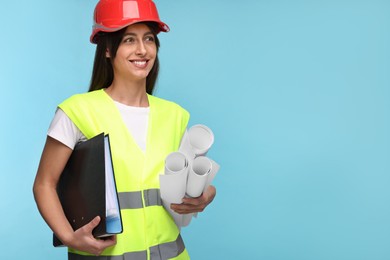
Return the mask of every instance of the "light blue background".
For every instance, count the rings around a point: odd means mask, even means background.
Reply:
[[[385,260],[390,258],[390,1],[378,0],[335,1],[227,0],[168,1],[156,0],[162,19],[171,26],[171,32],[160,36],[161,46],[160,57],[162,66],[157,95],[177,102],[191,111],[191,125],[199,123],[206,124],[215,132],[216,140],[208,156],[221,164],[222,168],[215,181],[217,196],[214,202],[182,232],[192,259],[337,260]],[[72,94],[87,91],[95,46],[88,43],[95,1],[88,0],[18,0],[2,5],[0,47],[1,52],[0,73],[1,142],[0,189],[1,202],[0,228],[2,235],[0,239],[0,259],[66,259],[66,250],[51,247],[51,233],[36,209],[31,190],[47,130],[57,104]]]

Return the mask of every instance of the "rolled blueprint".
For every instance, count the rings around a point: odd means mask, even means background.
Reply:
[[[186,157],[183,153],[177,152],[173,152],[168,155],[165,161],[165,175],[160,175],[160,190],[161,196],[165,209],[169,212],[176,224],[180,228],[183,224],[183,216],[175,212],[170,208],[170,204],[173,203],[181,204],[186,192],[186,187],[188,172],[189,163]]]
[[[171,203],[181,204],[184,197],[200,197],[211,183],[219,169],[219,165],[205,156],[213,144],[214,140],[214,134],[207,126],[198,124],[193,126],[187,130],[182,139],[178,152],[174,152],[168,155],[165,162],[165,174],[160,176],[160,191],[163,204],[166,210],[169,212],[179,229],[188,225],[193,217],[198,215],[196,213],[184,214],[179,214],[173,211],[170,207]]]
[[[160,175],[160,186],[161,198],[167,202],[172,203],[182,203],[182,199],[185,195],[186,189],[186,184],[188,173],[188,161],[186,157],[183,153],[179,152],[173,152],[168,155],[165,161],[165,175]]]
[[[200,156],[195,159],[193,163],[192,168],[188,174],[187,187],[187,192],[186,190],[187,195],[191,196],[190,193],[194,190],[202,187],[202,190],[196,190],[192,195],[192,197],[199,197],[202,193],[206,191],[207,187],[211,184],[220,167],[216,162],[208,158],[209,157]],[[182,215],[181,226],[184,227],[188,226],[191,223],[192,217],[197,217],[198,213],[191,213]],[[192,173],[194,168],[198,172],[205,172],[210,165],[210,167],[206,174],[195,176],[202,178],[202,183],[195,183],[198,181]],[[203,163],[205,157],[208,161],[207,163]]]
[[[203,192],[205,192],[208,186],[211,184],[220,168],[220,165],[213,160],[210,159],[210,161],[212,165],[210,173],[208,175],[207,180],[205,184]]]
[[[165,174],[177,174],[182,172],[188,165],[188,161],[186,157],[183,153],[179,152],[172,152],[166,157],[165,164]]]
[[[181,223],[181,227],[185,227],[189,225],[193,217],[193,216],[197,216],[197,214],[193,213],[189,213],[191,214],[183,214],[182,217]]]
[[[212,166],[210,159],[204,156],[200,156],[195,158],[190,168],[188,175],[186,194],[191,197],[199,197],[202,193],[205,187],[206,183],[207,182],[209,173],[211,172]]]
[[[195,157],[205,155],[208,151],[212,145],[214,141],[214,135],[210,128],[206,127],[208,126],[198,124],[191,127],[184,136],[180,146],[179,151],[183,153],[187,156],[189,160],[193,160]]]

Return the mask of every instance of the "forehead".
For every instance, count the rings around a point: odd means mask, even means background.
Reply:
[[[137,23],[128,26],[125,31],[125,34],[129,33],[142,34],[148,33],[152,31],[150,29],[146,24],[142,23]]]

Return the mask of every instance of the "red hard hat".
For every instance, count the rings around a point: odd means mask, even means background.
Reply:
[[[155,3],[151,0],[100,0],[95,7],[94,16],[94,23],[92,33],[89,40],[93,43],[97,43],[98,41],[97,32],[112,32],[117,31],[130,25],[139,22],[156,22],[159,27],[159,31],[168,32],[170,28],[160,20]]]

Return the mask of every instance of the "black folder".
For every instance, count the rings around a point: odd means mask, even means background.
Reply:
[[[100,216],[100,223],[93,231],[93,236],[99,238],[123,232],[121,216],[118,197],[115,180],[108,135],[102,133],[86,141],[78,143],[75,147],[60,177],[57,187],[57,193],[66,216],[74,231],[88,223],[97,216]],[[62,243],[54,234],[53,241],[53,246],[62,246]]]

